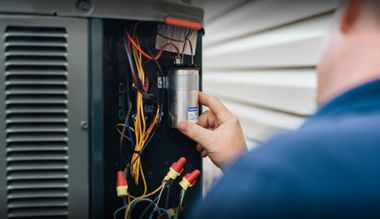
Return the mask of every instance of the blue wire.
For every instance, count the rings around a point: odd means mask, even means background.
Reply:
[[[147,219],[153,219],[154,213],[157,212],[162,212],[166,214],[168,218],[170,218],[169,214],[166,209],[160,208],[156,208],[158,209],[153,210],[149,216],[149,218]]]
[[[155,201],[156,203],[159,197],[158,195],[149,205],[145,208],[140,217],[140,219],[143,219],[143,217],[152,206],[153,205],[154,205]]]
[[[129,122],[127,123],[127,127],[129,134],[129,136],[131,140],[131,145],[133,149],[135,145],[132,134],[129,124]]]
[[[124,209],[128,208],[128,205],[125,205],[121,207],[116,210],[115,211],[113,214],[113,218],[116,219],[117,219],[117,214]]]

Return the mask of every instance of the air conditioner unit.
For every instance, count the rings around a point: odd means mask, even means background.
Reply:
[[[185,157],[187,161],[183,174],[201,168],[201,158],[195,149],[195,143],[178,132],[173,123],[179,110],[186,109],[193,120],[200,109],[186,105],[190,94],[179,94],[170,89],[171,74],[182,72],[197,72],[197,82],[192,75],[192,88],[201,89],[201,64],[203,11],[199,8],[173,0],[110,0],[50,1],[28,0],[0,0],[0,100],[0,218],[112,218],[114,211],[123,205],[123,200],[116,195],[116,173],[121,170],[126,171],[129,187],[128,192],[135,197],[144,194],[144,176],[147,184],[146,193],[159,187],[171,164],[180,157]],[[177,180],[171,183],[169,191],[163,191],[159,207],[178,208],[181,175]],[[201,183],[197,183],[188,191],[183,205],[185,210],[201,195]],[[130,215],[142,215],[143,204]],[[156,122],[149,134],[149,125]],[[176,85],[183,83],[183,77]],[[137,120],[144,123],[135,125]],[[141,76],[141,66],[145,75]],[[147,198],[156,198],[157,194]],[[135,165],[140,162],[141,167]]]

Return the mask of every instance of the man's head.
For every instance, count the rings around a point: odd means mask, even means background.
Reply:
[[[374,79],[380,78],[380,1],[376,0],[352,0],[344,2],[336,14],[332,27],[326,39],[323,52],[321,58],[318,68],[318,105],[322,104],[344,91]]]

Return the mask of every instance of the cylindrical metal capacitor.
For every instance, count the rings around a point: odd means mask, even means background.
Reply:
[[[176,128],[179,121],[189,121],[194,123],[198,121],[199,108],[198,103],[199,81],[199,68],[183,67],[175,67],[169,74],[169,112],[171,119],[173,128]]]

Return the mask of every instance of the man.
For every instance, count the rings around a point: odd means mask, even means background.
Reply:
[[[247,149],[238,119],[224,105],[214,98],[201,93],[199,97],[200,103],[211,109],[200,116],[198,124],[183,122],[179,124],[180,131],[199,143],[197,149],[204,156],[209,156],[213,162],[224,170],[224,175],[214,188],[196,210],[192,218],[357,218],[380,218],[380,65],[380,2],[374,0],[352,1],[346,1],[335,17],[335,22],[327,39],[325,49],[318,68],[318,103],[323,106],[299,130],[278,136],[266,143],[256,150],[246,153]]]

